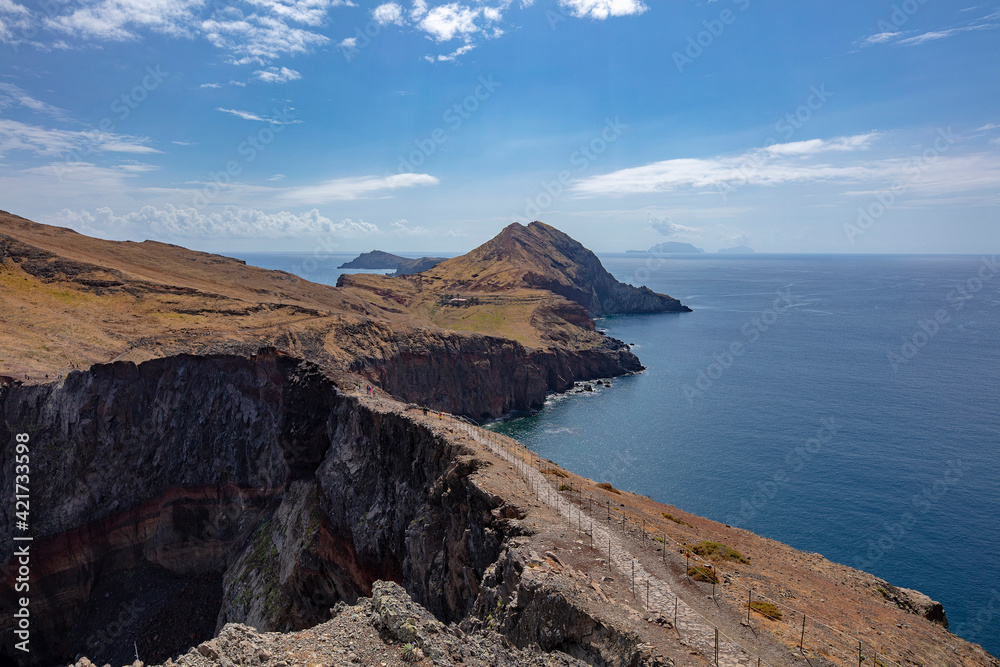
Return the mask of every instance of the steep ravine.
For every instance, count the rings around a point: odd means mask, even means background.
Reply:
[[[30,433],[32,478],[32,656],[39,665],[69,659],[84,651],[94,660],[132,660],[131,636],[140,636],[147,663],[205,639],[227,622],[247,622],[265,631],[301,628],[322,620],[335,602],[370,594],[374,580],[399,581],[416,600],[445,622],[464,619],[473,608],[484,572],[501,554],[505,540],[518,529],[504,517],[503,500],[480,490],[473,474],[482,461],[395,410],[377,411],[341,394],[316,367],[272,351],[248,358],[179,356],[135,364],[121,362],[72,373],[57,384],[0,387],[0,484],[13,489],[12,441],[14,433]],[[0,566],[12,584],[12,502],[0,507]],[[129,622],[117,636],[87,634],[86,623],[99,614]],[[0,603],[4,647],[11,647],[13,586],[7,585]],[[213,624],[183,625],[195,605],[215,604]],[[164,580],[155,596],[130,583],[154,576]],[[168,617],[179,620],[174,631],[161,621]]]

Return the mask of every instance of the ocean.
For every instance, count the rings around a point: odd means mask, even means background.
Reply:
[[[494,427],[575,472],[868,571],[899,586],[920,590],[944,605],[952,631],[1000,656],[1000,267],[992,256],[807,255],[675,256],[602,255],[605,266],[616,278],[674,296],[693,309],[692,313],[602,318],[597,327],[631,345],[647,370],[592,392],[552,396],[538,414],[513,416]],[[309,272],[303,269],[304,254],[241,255],[253,265],[288,270],[318,282],[335,283],[342,257],[327,257]]]

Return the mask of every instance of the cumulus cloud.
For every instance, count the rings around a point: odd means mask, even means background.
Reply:
[[[161,208],[149,205],[120,216],[107,206],[94,211],[62,209],[56,216],[56,222],[85,233],[107,237],[141,239],[150,238],[230,238],[273,239],[300,236],[305,237],[319,235],[326,237],[358,238],[379,232],[378,226],[362,221],[343,220],[334,221],[324,216],[316,209],[301,213],[283,211],[273,212],[229,206],[219,212],[205,212],[195,208],[179,208],[167,203]]]
[[[394,24],[399,25],[403,25],[403,10],[402,6],[394,2],[390,2],[377,6],[372,12],[372,16],[375,21],[381,25]]]
[[[649,8],[640,0],[559,0],[559,6],[568,11],[574,16],[603,20],[612,17],[636,15],[644,13]]]
[[[105,41],[135,41],[150,32],[181,38],[203,37],[217,47],[228,52],[230,61],[237,64],[266,64],[279,56],[306,53],[326,44],[329,40],[319,29],[325,22],[331,7],[357,6],[348,0],[246,0],[230,3],[208,3],[203,0],[98,0],[87,3],[55,3],[52,13],[38,22],[41,27],[82,40]],[[11,0],[0,0],[0,39],[4,39],[5,14],[15,15],[17,5]]]
[[[647,220],[652,230],[663,236],[692,235],[697,235],[698,229],[674,223],[669,215],[663,216],[656,216],[651,214],[647,216]]]
[[[284,67],[275,67],[271,66],[264,70],[259,70],[254,72],[254,77],[266,83],[284,83],[301,79],[301,75],[298,71]]]
[[[420,21],[418,27],[429,34],[435,41],[440,42],[448,41],[457,37],[467,38],[480,30],[475,21],[482,13],[482,8],[473,8],[455,3],[451,3],[432,8]]]

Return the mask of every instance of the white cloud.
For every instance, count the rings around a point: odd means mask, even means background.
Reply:
[[[394,2],[389,2],[378,6],[372,12],[372,16],[375,21],[381,25],[395,24],[396,25],[403,25],[403,8],[398,4]]]
[[[254,72],[254,76],[258,79],[266,83],[284,83],[301,79],[301,75],[298,71],[290,69],[286,67],[269,67],[265,70],[259,70]]]
[[[642,14],[649,9],[641,0],[559,0],[559,5],[570,12],[574,17],[586,17],[603,20],[613,16],[626,16]]]
[[[936,152],[928,159],[922,150],[907,156],[862,160],[847,148],[838,148],[827,154],[791,151],[770,154],[763,150],[750,151],[736,156],[672,159],[583,179],[575,183],[571,189],[579,197],[612,197],[677,191],[722,193],[739,186],[773,186],[822,183],[855,184],[863,186],[840,193],[849,196],[870,195],[898,185],[927,196],[938,196],[1000,187],[1000,155],[989,153],[959,155],[947,152]],[[854,145],[853,150],[860,151],[869,143],[859,138],[869,135],[859,135],[856,142],[850,137],[825,143],[839,146]]]
[[[28,8],[12,0],[0,0],[0,42],[15,44],[21,43],[32,24],[32,13]]]
[[[379,232],[377,226],[366,222],[347,219],[335,222],[324,216],[315,209],[302,213],[283,211],[269,213],[262,210],[229,206],[218,212],[204,212],[194,208],[179,208],[167,203],[161,208],[149,205],[123,215],[116,215],[111,208],[103,207],[94,211],[62,209],[56,216],[56,222],[82,232],[106,237],[139,239],[154,238],[237,238],[270,239],[319,235],[349,238],[366,236]]]
[[[190,37],[193,33],[191,28],[195,23],[196,13],[204,4],[204,0],[102,0],[73,8],[68,14],[47,17],[44,21],[45,27],[79,37],[119,41],[140,39],[137,30],[145,29],[177,37]]]
[[[0,110],[15,104],[32,110],[59,120],[65,120],[67,117],[67,113],[61,109],[36,99],[19,87],[13,84],[5,83],[0,83]]]
[[[468,38],[475,33],[481,31],[474,21],[481,13],[482,9],[475,9],[455,3],[433,7],[420,21],[418,27],[429,34],[435,41],[440,42],[448,41],[457,37]]]
[[[340,49],[345,49],[352,50],[356,48],[357,44],[357,39],[353,37],[349,37],[351,38],[346,38],[340,41],[336,46]]]
[[[222,84],[218,83],[204,83],[199,86],[201,88],[213,89],[217,89],[222,87]]]
[[[890,41],[891,41],[902,34],[901,32],[888,32],[888,31],[872,35],[863,40],[861,44],[862,47],[867,46],[884,43]]]
[[[977,131],[991,131],[995,129],[1000,129],[1000,123],[988,123],[978,128],[977,127]]]
[[[138,137],[93,131],[77,131],[49,129],[12,120],[0,119],[0,156],[16,151],[22,151],[32,153],[38,156],[80,156],[97,152],[138,153],[158,153],[159,151],[147,145],[148,140]]]
[[[247,17],[231,17],[227,15],[202,22],[200,27],[204,35],[213,45],[230,53],[230,62],[237,65],[254,64],[263,65],[283,55],[306,54],[328,42],[329,38],[322,34],[291,26],[278,18],[254,14]]]
[[[427,14],[428,8],[426,0],[414,0],[412,8],[410,12],[410,18],[414,21],[418,21]]]
[[[175,145],[184,146],[189,146],[196,145],[196,142],[191,141],[187,140],[174,140],[170,142]]]
[[[957,34],[974,31],[989,30],[1000,28],[1000,9],[962,25],[944,29],[930,31],[905,37],[903,32],[891,32],[887,31],[869,36],[861,42],[861,47],[890,43],[912,46],[947,38]],[[966,11],[974,8],[966,8]]]
[[[436,59],[427,57],[432,61],[444,62],[453,61],[457,58],[471,51],[477,47],[473,44],[465,44],[449,54],[439,54]]]
[[[652,230],[664,236],[687,235],[697,235],[701,230],[675,223],[674,223],[669,215],[663,216],[657,216],[649,214],[647,219]]]
[[[182,38],[203,37],[215,46],[228,52],[232,63],[264,65],[282,55],[306,53],[327,43],[330,39],[316,29],[324,23],[331,8],[341,6],[356,6],[347,0],[244,0],[245,13],[240,7],[241,3],[211,3],[204,0],[98,0],[75,7],[68,5],[70,11],[46,17],[41,24],[48,29],[85,40],[112,41],[139,40],[147,31]],[[0,0],[0,21],[5,3],[10,4],[13,0]],[[55,12],[63,11],[63,7],[56,7]]]
[[[881,134],[877,132],[871,132],[866,134],[843,137],[827,140],[816,139],[789,143],[771,145],[763,150],[772,155],[809,155],[829,151],[851,151],[868,148]]]
[[[405,173],[396,175],[353,177],[330,180],[313,186],[303,186],[289,189],[282,195],[282,199],[294,201],[303,205],[308,205],[336,201],[351,200],[373,196],[403,188],[440,184],[438,179],[427,174]]]
[[[215,110],[233,115],[245,120],[264,122],[276,125],[301,124],[302,120],[287,120],[276,118],[268,118],[252,112],[227,108],[219,107]]]

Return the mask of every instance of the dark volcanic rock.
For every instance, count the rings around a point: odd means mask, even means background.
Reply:
[[[68,659],[93,644],[73,627],[99,610],[94,596],[118,573],[150,567],[183,581],[216,572],[222,575],[222,600],[212,612],[217,623],[252,621],[261,630],[290,630],[321,622],[335,602],[370,594],[374,580],[389,579],[401,582],[415,599],[445,621],[464,617],[472,607],[482,574],[500,552],[506,524],[492,514],[498,499],[479,490],[468,476],[474,468],[461,449],[394,411],[376,412],[341,394],[316,367],[272,352],[251,358],[179,356],[140,364],[116,363],[70,374],[65,381],[44,386],[0,386],[0,442],[11,443],[15,432],[31,434],[32,494],[32,640],[38,665]],[[0,568],[12,576],[13,501],[0,508]],[[12,584],[0,590],[0,627],[4,645],[10,646],[15,606]],[[175,603],[165,598],[161,604],[146,604],[131,621],[138,628]],[[0,483],[13,490],[12,448],[5,446],[0,456]],[[104,646],[109,656],[134,639],[123,634]],[[121,604],[129,604],[128,584],[122,584]]]
[[[347,268],[353,269],[380,270],[396,269],[402,262],[410,261],[406,258],[382,251],[376,250],[362,254],[350,261],[339,266],[339,270]]]
[[[415,259],[408,259],[400,262],[394,275],[395,276],[412,275],[432,268],[446,259],[445,258],[431,257],[422,257]]]

